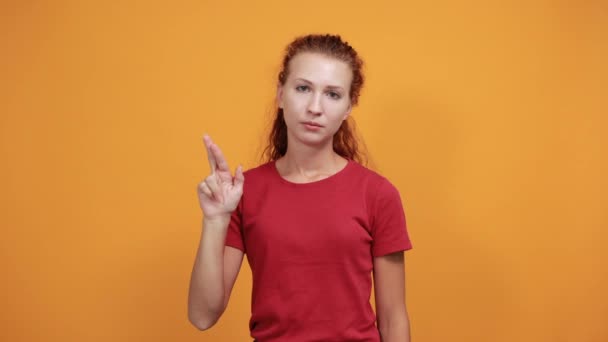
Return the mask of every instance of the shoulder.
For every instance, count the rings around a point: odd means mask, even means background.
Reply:
[[[397,191],[397,189],[393,183],[389,179],[378,172],[356,162],[353,162],[353,169],[352,176],[356,178],[357,184],[361,184],[365,186],[368,191],[368,195],[369,195],[375,198],[377,194]]]
[[[359,180],[357,181],[353,179],[351,183],[361,187],[365,201],[368,213],[370,216],[372,224],[375,222],[378,215],[394,212],[398,212],[402,210],[402,202],[400,193],[397,187],[386,177],[380,173],[370,169],[360,164],[356,163],[353,168],[356,170],[352,174],[358,174]]]
[[[265,162],[257,166],[248,169],[243,172],[244,180],[243,191],[244,189],[244,194],[249,193],[259,193],[265,191],[274,175],[273,176],[274,161]]]
[[[246,180],[248,178],[252,178],[254,179],[259,177],[263,177],[267,176],[268,173],[272,171],[272,167],[274,167],[274,161],[269,161],[271,162],[266,162],[254,167],[248,169],[242,172]]]

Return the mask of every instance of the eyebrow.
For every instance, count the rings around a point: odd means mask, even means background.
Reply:
[[[325,88],[341,90],[343,90],[343,88],[339,86],[330,85]],[[310,81],[303,78],[296,78],[296,80],[299,80],[312,85],[313,83]]]

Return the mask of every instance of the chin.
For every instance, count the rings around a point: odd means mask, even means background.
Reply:
[[[314,146],[321,147],[327,144],[332,144],[332,137],[322,136],[320,136],[322,135],[310,137],[312,136],[306,136],[306,134],[303,134],[299,136],[298,135],[297,140],[304,144],[308,146]]]

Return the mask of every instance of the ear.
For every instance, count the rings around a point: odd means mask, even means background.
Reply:
[[[283,109],[283,87],[280,83],[278,86],[277,84],[277,89],[276,100],[279,108]]]
[[[344,112],[343,120],[346,120],[347,118],[350,114],[352,110],[352,103],[349,103],[349,105],[345,113]]]

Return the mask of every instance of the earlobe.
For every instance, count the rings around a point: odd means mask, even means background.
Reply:
[[[277,87],[277,92],[276,99],[278,107],[278,108],[283,109],[283,105],[282,94],[283,89],[281,85],[280,85],[278,86]]]
[[[349,106],[345,113],[344,118],[343,116],[343,120],[346,120],[350,114],[352,110],[352,104],[349,104]]]

